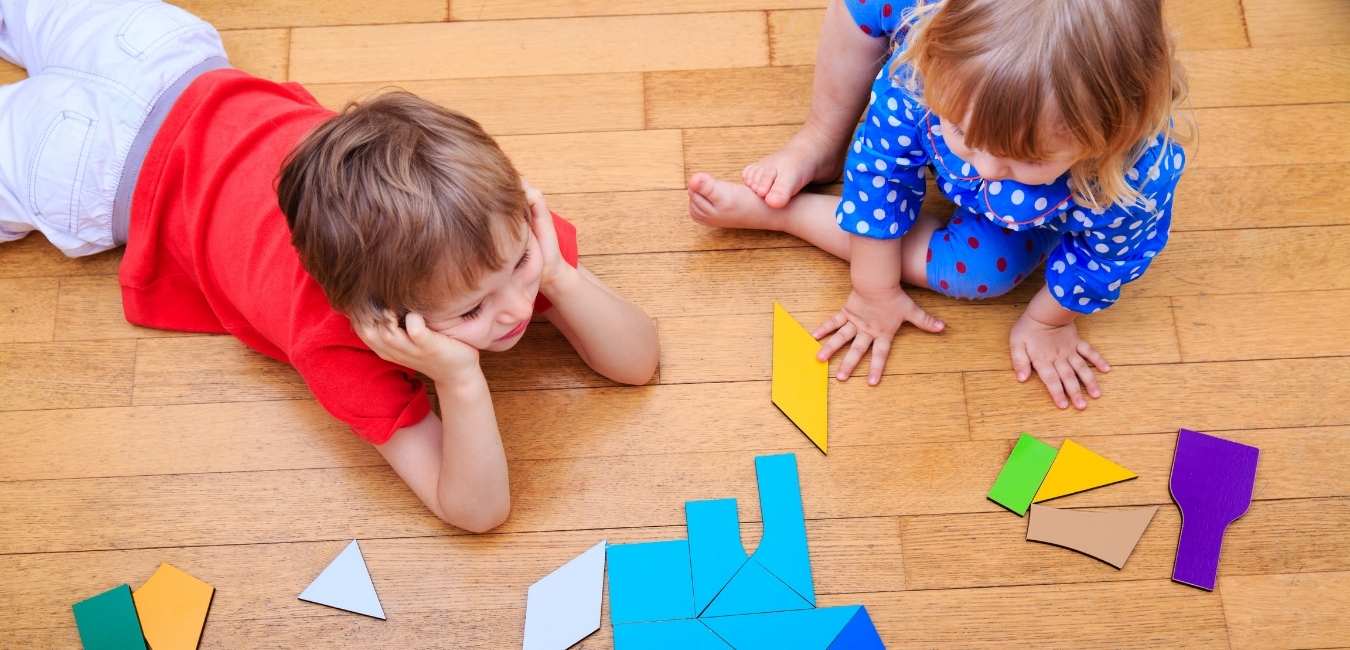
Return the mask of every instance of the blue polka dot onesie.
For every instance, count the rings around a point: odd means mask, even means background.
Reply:
[[[1154,137],[1125,177],[1142,198],[1134,205],[1089,209],[1076,204],[1065,175],[1048,185],[1024,185],[1011,180],[987,181],[947,146],[940,131],[938,118],[889,75],[892,62],[886,63],[873,85],[867,111],[846,156],[843,191],[835,219],[846,232],[875,239],[899,239],[914,225],[927,189],[926,178],[931,173],[939,189],[957,206],[946,226],[934,232],[927,251],[927,277],[932,290],[957,298],[978,299],[1004,294],[1024,280],[1040,263],[1045,262],[1045,280],[1060,306],[1078,313],[1096,313],[1119,300],[1121,286],[1139,278],[1168,241],[1175,188],[1185,164],[1185,153],[1173,142]],[[844,0],[860,30],[876,38],[890,38],[902,25],[902,15],[915,1]]]

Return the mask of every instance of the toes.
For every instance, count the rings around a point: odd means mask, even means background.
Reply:
[[[805,184],[799,177],[786,173],[779,173],[768,192],[762,195],[769,206],[776,208],[784,208],[791,199]]]
[[[756,163],[747,168],[747,172],[748,178],[746,183],[759,197],[763,198],[769,190],[777,174],[777,172],[775,168]]]

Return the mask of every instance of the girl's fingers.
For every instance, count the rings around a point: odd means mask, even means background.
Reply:
[[[818,360],[827,361],[840,349],[855,337],[856,333],[856,329],[851,322],[846,322],[823,344],[821,349],[817,356]]]
[[[1062,384],[1058,375],[1051,365],[1046,363],[1036,365],[1036,370],[1038,375],[1049,391],[1056,406],[1062,409],[1067,408],[1069,404],[1064,391]]]
[[[1101,394],[1099,386],[1096,380],[1095,375],[1086,361],[1080,355],[1070,355],[1069,362],[1079,379],[1090,396],[1094,398],[1099,398]]]
[[[1068,396],[1075,408],[1081,410],[1086,408],[1087,404],[1086,398],[1083,395],[1082,390],[1075,373],[1073,369],[1065,358],[1056,362],[1055,367]]]
[[[841,363],[836,378],[840,381],[846,381],[852,374],[857,365],[863,357],[872,341],[871,337],[861,332],[856,335],[850,348]]]
[[[1080,341],[1077,346],[1077,351],[1082,357],[1086,359],[1101,372],[1109,372],[1111,368],[1102,355],[1095,350],[1090,344],[1085,341]]]
[[[921,308],[916,305],[913,312],[906,319],[921,330],[932,333],[940,333],[946,327],[944,322],[931,315]]]
[[[1016,377],[1019,382],[1024,382],[1030,377],[1032,369],[1032,365],[1024,347],[1018,344],[1013,344],[1011,351],[1012,364]]]
[[[813,338],[819,340],[828,334],[837,330],[847,322],[847,316],[842,310],[816,328],[812,333]]]
[[[875,386],[880,382],[883,372],[888,361],[888,357],[891,345],[890,339],[884,338],[879,338],[873,341],[871,362],[869,368],[868,384]]]

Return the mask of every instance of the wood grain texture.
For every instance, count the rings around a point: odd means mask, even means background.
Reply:
[[[1200,431],[1279,427],[1350,424],[1350,387],[1346,382],[1328,380],[1350,371],[1350,359],[1342,358],[1250,361],[1199,364],[1119,366],[1099,378],[1104,395],[1083,412],[1057,411],[1042,387],[1031,382],[1019,384],[1006,372],[978,372],[965,374],[967,401],[970,407],[972,434],[976,438],[1001,437],[1034,421],[1037,431],[1055,436],[1081,432],[1119,432],[1124,426],[1135,431],[1174,431],[1181,426]],[[1298,407],[1271,409],[1272,400],[1287,400]]]
[[[293,29],[291,44],[291,78],[307,83],[520,76],[759,66],[769,61],[764,15],[760,12],[608,17],[527,21],[500,21]],[[670,34],[678,37],[661,39],[661,47],[649,47],[653,34]]]
[[[600,192],[684,188],[685,183],[680,154],[681,148],[680,132],[672,130],[603,132],[568,134],[502,136],[497,140],[522,175],[543,192]]]
[[[69,258],[62,255],[39,233],[33,233],[22,239],[5,243],[0,248],[0,278],[47,277],[53,276],[62,277],[82,275],[116,274],[121,257],[121,248],[91,256],[76,258]]]
[[[1350,201],[1350,185],[1338,181],[1343,174],[1350,174],[1350,165],[1340,163],[1324,165],[1285,165],[1226,168],[1194,169],[1184,174],[1174,201],[1174,231],[1227,229],[1350,224],[1350,213],[1341,208]]]
[[[60,340],[80,340],[152,338],[184,336],[185,333],[141,327],[128,323],[122,309],[121,288],[116,275],[89,275],[61,278],[58,302],[55,312],[56,322],[55,339]]]
[[[371,97],[386,89],[399,88],[467,115],[480,123],[489,133],[497,135],[643,129],[643,81],[640,73],[573,75],[502,79],[498,78],[332,84],[313,84],[306,87],[322,104],[339,111],[347,102]]]
[[[1277,0],[1242,0],[1247,26],[1253,47],[1296,47],[1317,44],[1323,45],[1350,44],[1350,5],[1340,0],[1305,0],[1295,3],[1288,3]]]
[[[12,343],[0,346],[0,411],[9,411],[63,408],[85,408],[130,405],[132,393],[132,374],[135,361],[135,341],[96,341],[68,343]]]
[[[1350,571],[1287,575],[1222,577],[1219,590],[1225,610],[1233,648],[1264,648],[1331,647],[1345,642],[1350,636],[1350,626],[1344,614],[1350,607]],[[1289,602],[1301,603],[1297,608],[1287,607]]]
[[[52,340],[55,336],[57,299],[60,281],[56,278],[20,278],[0,280],[0,344],[18,342],[39,342]]]
[[[220,32],[231,65],[257,76],[276,81],[285,81],[288,77],[288,64],[290,31],[286,29],[263,29],[259,30],[241,30]]]
[[[266,27],[286,27],[308,25],[341,25],[440,21],[446,18],[446,0],[402,0],[386,3],[370,3],[357,0],[333,0],[317,3],[304,0],[252,0],[245,2],[230,0],[170,0],[175,4],[187,9],[221,29],[232,29]]]
[[[1179,57],[1185,69],[1190,87],[1190,102],[1194,107],[1253,106],[1277,104],[1325,103],[1350,101],[1350,46],[1318,44],[1305,47],[1259,47],[1244,49],[1199,50],[1182,52]]]
[[[610,15],[668,14],[809,8],[819,7],[821,0],[668,0],[658,3],[642,0],[459,0],[451,5],[451,19],[463,21]]]
[[[0,60],[0,84],[7,84],[16,82],[26,78],[27,75],[24,69],[7,61]]]
[[[1328,356],[1350,356],[1350,290],[1265,294],[1254,294],[1223,296],[1185,296],[1172,299],[1176,315],[1177,333],[1181,342],[1182,358],[1188,362]],[[1251,314],[1260,314],[1261,327],[1254,327]]]

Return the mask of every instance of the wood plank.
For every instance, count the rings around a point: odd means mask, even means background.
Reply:
[[[901,519],[902,548],[905,559],[907,589],[944,589],[1052,583],[1056,584],[1155,579],[1170,580],[1180,526],[1180,514],[1170,504],[1160,510],[1121,571],[1088,556],[1054,546],[1025,542],[1026,520],[1001,513],[906,517]],[[1350,539],[1339,533],[1350,526],[1350,498],[1255,501],[1246,516],[1231,526],[1225,537],[1221,568],[1223,579],[1241,575],[1350,570]]]
[[[546,197],[549,207],[574,223],[578,228],[579,250],[585,255],[609,255],[619,253],[633,253],[761,248],[801,247],[803,242],[787,234],[763,231],[709,228],[693,221],[688,215],[688,194],[686,190],[667,190],[605,193],[553,194]]]
[[[1328,647],[1344,643],[1350,636],[1350,625],[1344,613],[1350,609],[1350,571],[1334,572],[1285,575],[1223,577],[1219,587],[1233,647],[1266,649],[1312,647]]]
[[[351,468],[0,482],[0,554],[438,535],[457,533],[436,520],[387,466]],[[681,525],[685,500],[737,497],[742,522],[759,521],[753,468],[748,453],[742,451],[512,461],[513,515],[498,533]],[[870,445],[833,448],[829,458],[814,452],[797,453],[806,517],[820,519],[996,511],[998,507],[984,497],[989,483],[1007,456],[1011,439],[985,441]],[[1260,500],[1347,496],[1345,429],[1223,435],[1263,445],[1261,475],[1256,488]],[[1062,505],[1095,507],[1169,503],[1165,481],[1176,434],[1092,438],[1091,448],[1139,472],[1140,478],[1109,490],[1096,490],[1066,498]]]
[[[1314,47],[1292,47],[1209,50],[1181,52],[1180,59],[1185,67],[1190,87],[1190,103],[1197,108],[1227,106],[1343,102],[1350,101],[1350,47],[1320,44]]]
[[[440,21],[446,19],[446,0],[402,0],[390,3],[370,3],[357,0],[333,0],[317,3],[306,0],[251,0],[245,3],[234,0],[171,0],[176,4],[196,14],[222,30],[243,28],[392,23]]]
[[[19,81],[27,77],[26,70],[7,61],[0,60],[0,84],[7,84]]]
[[[77,258],[67,258],[40,234],[35,232],[22,239],[0,245],[0,278],[70,276],[100,274],[116,274],[122,253],[120,248],[95,255]]]
[[[667,189],[683,189],[685,185],[680,132],[673,130],[602,132],[565,134],[503,136],[497,140],[523,176],[544,193],[566,192],[570,193]]]
[[[1053,585],[960,590],[837,595],[820,599],[822,606],[864,603],[888,647],[1004,649],[1013,645],[1035,647],[1155,649],[1159,647],[1228,648],[1222,606],[1212,595],[1161,580],[1079,585]]]
[[[1164,252],[1158,256],[1146,275],[1131,286],[1126,295],[1139,296],[1257,293],[1321,290],[1350,288],[1350,226],[1327,226],[1323,227],[1263,229],[1173,233]]]
[[[1350,358],[1338,358],[1137,366],[1118,366],[1100,378],[1104,395],[1083,412],[1058,411],[1040,383],[1032,380],[1020,385],[1006,372],[977,372],[964,375],[974,438],[1004,438],[1033,424],[1037,434],[1068,435],[1084,432],[1101,433],[1174,431],[1181,426],[1201,431],[1350,424],[1350,382],[1330,380],[1350,375]]]
[[[489,2],[467,2],[451,3],[451,19],[461,21],[616,15],[703,13],[757,10],[812,8],[820,6],[820,0],[668,0],[655,4],[647,0],[494,0]]]
[[[141,327],[127,322],[122,307],[121,288],[116,275],[90,275],[64,278],[60,280],[59,300],[56,309],[56,326],[55,339],[60,340],[83,340],[153,338],[181,336],[185,333]]]
[[[1350,356],[1350,291],[1338,291],[1212,296],[1188,296],[1172,298],[1183,359],[1188,362],[1328,356]]]
[[[1183,50],[1241,48],[1249,47],[1243,13],[1243,6],[1241,0],[1170,0],[1164,4],[1168,25],[1178,37],[1179,45]],[[793,11],[773,11],[769,14],[772,60],[772,65],[804,65],[813,63],[824,17],[824,9],[805,9]],[[1337,0],[1322,0],[1323,4],[1332,3]],[[1276,0],[1265,0],[1274,5]]]
[[[482,124],[493,135],[590,131],[636,130],[643,128],[643,80],[639,72],[598,75],[552,76],[506,79],[459,79],[424,81],[335,84],[314,84],[307,87],[323,104],[338,111],[348,102],[370,96],[385,88],[398,87],[468,115]]]
[[[289,366],[251,350],[234,337],[222,335],[143,339],[136,342],[135,386],[133,404],[137,406],[212,402],[302,399],[310,395],[300,376]]]
[[[135,343],[130,341],[100,341],[73,343],[14,343],[0,346],[0,411],[64,408],[81,408],[129,405],[132,393],[132,372],[135,359]]]
[[[290,31],[286,29],[263,29],[259,30],[225,31],[221,32],[222,40],[232,65],[256,76],[276,81],[283,81],[287,79]]]
[[[771,332],[769,311],[763,313],[705,317],[672,318],[662,319],[662,383],[767,379],[770,375]],[[940,336],[927,335],[911,330],[901,334],[886,370],[887,375],[1009,369],[1008,331],[1024,309],[1016,305],[983,305],[964,303],[949,303],[937,308],[937,314],[952,325]],[[1109,350],[1115,364],[1172,363],[1181,360],[1168,299],[1151,298],[1128,301],[1094,319],[1084,319],[1083,335],[1103,350]],[[813,328],[836,312],[822,311],[793,313],[806,327]],[[841,354],[831,361],[831,376],[836,372]],[[854,376],[866,376],[866,362],[855,371]],[[834,389],[842,384],[831,382]]]
[[[55,335],[57,298],[60,280],[56,278],[21,278],[17,279],[0,279],[0,343],[51,341]]]
[[[0,556],[0,577],[15,588],[0,596],[0,604],[11,605],[0,614],[0,629],[66,626],[70,621],[69,606],[74,594],[99,592],[105,585],[125,581],[137,587],[162,561],[173,564],[217,587],[210,620],[237,621],[262,616],[279,621],[309,617],[323,611],[294,597],[345,546],[346,541],[309,542]],[[523,607],[525,590],[534,582],[602,538],[617,543],[683,538],[686,529],[682,526],[497,535],[360,540],[360,544],[384,608],[391,619],[424,612],[461,612],[502,610]],[[893,517],[812,521],[808,526],[817,592],[822,594],[903,589],[899,526]],[[760,534],[760,524],[742,526],[746,548],[753,550]]]
[[[1247,26],[1253,47],[1297,47],[1312,44],[1328,45],[1339,44],[1350,44],[1350,6],[1342,0],[1301,0],[1295,3],[1284,2],[1280,0],[1243,0]]]
[[[680,128],[758,125],[799,124],[805,120],[809,106],[814,66],[787,66],[783,67],[655,72],[645,74],[647,93],[647,128]]]
[[[1345,174],[1350,174],[1350,164],[1339,163],[1323,165],[1289,165],[1188,169],[1183,178],[1175,199],[1173,231],[1204,230],[1350,224],[1350,212],[1343,207],[1350,203],[1350,185],[1339,181]]]
[[[345,27],[297,28],[291,36],[291,78],[308,83],[522,76],[626,72],[655,70],[761,66],[769,60],[764,14],[760,12],[636,16]],[[682,34],[683,38],[663,40],[654,48],[652,34]]]

